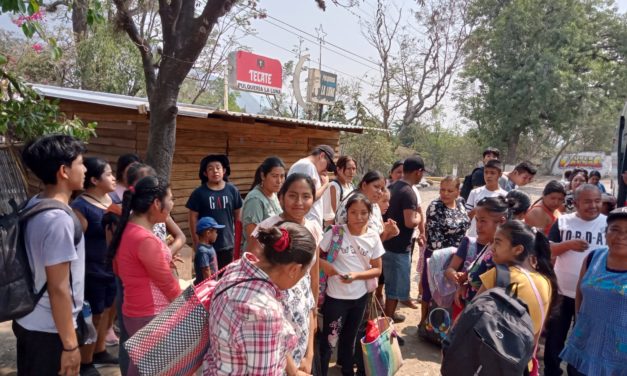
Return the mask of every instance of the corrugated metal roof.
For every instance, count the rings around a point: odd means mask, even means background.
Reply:
[[[242,120],[247,119],[263,122],[268,121],[280,123],[284,125],[303,126],[361,132],[369,128],[360,126],[333,122],[324,122],[257,114],[243,113],[223,110],[202,106],[181,103],[177,103],[178,115],[198,118],[221,117],[225,117]],[[148,99],[143,97],[136,97],[84,90],[37,84],[31,86],[42,95],[48,97],[109,106],[139,110],[143,107],[149,110]]]

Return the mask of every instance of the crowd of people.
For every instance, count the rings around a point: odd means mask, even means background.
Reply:
[[[627,208],[614,209],[596,171],[574,170],[566,183],[551,180],[535,203],[519,188],[531,182],[537,171],[528,161],[518,164],[511,172],[503,173],[499,150],[490,147],[483,153],[483,165],[461,182],[450,175],[440,181],[439,197],[427,205],[423,214],[418,186],[425,172],[425,162],[417,155],[392,164],[387,177],[379,171],[367,171],[357,180],[357,163],[349,155],[338,156],[329,145],[319,145],[289,168],[278,156],[262,160],[245,200],[229,178],[231,168],[227,155],[208,155],[199,162],[199,185],[186,200],[189,227],[194,253],[194,284],[218,280],[208,313],[210,346],[202,364],[203,375],[327,375],[333,352],[337,350],[337,364],[343,375],[366,375],[360,343],[372,306],[382,306],[382,314],[397,323],[407,319],[397,312],[399,303],[418,309],[411,295],[412,258],[418,258],[421,318],[417,332],[424,337],[429,329],[428,315],[435,305],[429,284],[427,260],[438,250],[456,247],[443,276],[457,289],[450,309],[454,321],[475,297],[496,285],[496,264],[506,265],[531,318],[536,344],[545,337],[544,354],[535,354],[526,374],[537,374],[536,360],[543,357],[545,375],[560,375],[563,361],[570,375],[625,375],[627,366]],[[105,160],[85,156],[85,145],[70,136],[47,135],[24,147],[23,162],[44,183],[44,190],[29,201],[30,207],[44,200],[58,200],[74,210],[48,210],[28,220],[24,236],[36,291],[46,290],[33,312],[14,321],[13,330],[17,339],[17,363],[19,375],[98,375],[96,365],[118,364],[123,375],[138,375],[138,370],[121,345],[117,357],[107,352],[107,345],[126,342],[183,292],[175,268],[187,237],[170,215],[174,205],[170,184],[133,153],[119,157],[115,173]],[[92,341],[85,341],[85,317],[97,332]]]

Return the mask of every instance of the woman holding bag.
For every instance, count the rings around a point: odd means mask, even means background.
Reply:
[[[338,351],[338,363],[342,364],[342,375],[354,375],[353,362],[355,341],[358,328],[362,320],[366,306],[368,293],[376,287],[376,278],[381,274],[381,260],[384,250],[378,233],[368,227],[369,219],[372,213],[372,204],[365,195],[356,192],[346,201],[347,224],[329,231],[324,236],[320,244],[320,253],[324,250],[328,252],[334,245],[338,245],[333,262],[320,258],[320,266],[328,277],[326,296],[322,307],[323,325],[320,341],[320,347],[322,375],[326,376],[332,351],[337,345]]]

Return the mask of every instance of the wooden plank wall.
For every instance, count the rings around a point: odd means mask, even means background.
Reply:
[[[299,159],[305,157],[317,144],[327,144],[339,151],[339,131],[330,129],[276,126],[268,123],[246,123],[216,119],[206,119],[186,117],[178,117],[176,143],[170,181],[175,201],[172,217],[189,236],[185,204],[190,194],[201,183],[198,177],[199,163],[204,156],[213,153],[228,154],[231,164],[231,174],[230,181],[236,185],[244,195],[250,189],[256,169],[265,158],[271,156],[278,156],[285,162],[288,168]],[[97,137],[90,140],[88,146],[88,155],[101,157],[110,162],[114,171],[117,159],[121,154],[134,152],[144,157],[146,153],[149,120],[147,116],[138,114],[136,110],[116,108],[100,105],[69,101],[61,101],[61,107],[68,117],[76,115],[84,121],[98,121]]]

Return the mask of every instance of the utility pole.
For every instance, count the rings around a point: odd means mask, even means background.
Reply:
[[[321,23],[319,27],[315,29],[317,33],[318,37],[319,45],[319,71],[321,76],[322,76],[321,71],[322,73],[322,45],[324,44],[324,40],[327,34],[327,33],[324,32],[322,24]],[[323,105],[319,103],[318,108],[318,120],[320,121],[322,120],[323,110]]]

